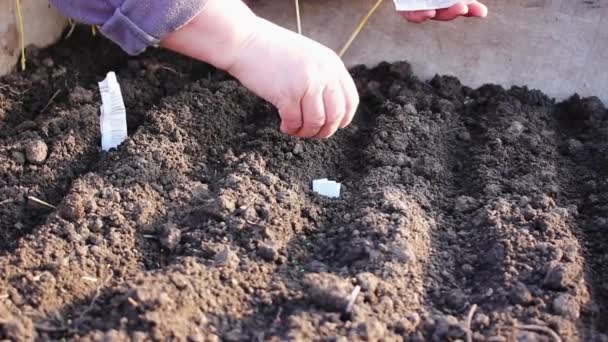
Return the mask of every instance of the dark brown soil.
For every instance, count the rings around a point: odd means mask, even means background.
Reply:
[[[28,70],[0,78],[0,339],[16,340],[84,340],[267,341],[290,340],[354,341],[556,341],[607,341],[608,284],[608,111],[598,99],[574,97],[559,104],[535,90],[487,85],[475,90],[463,86],[455,78],[439,76],[426,83],[416,78],[406,63],[382,64],[373,69],[353,68],[363,102],[352,126],[328,140],[300,140],[280,134],[275,110],[229,78],[205,65],[158,50],[137,58],[127,58],[114,46],[80,28],[73,36],[46,50],[29,50]],[[130,138],[115,151],[101,152],[98,119],[100,100],[97,84],[111,70],[117,73],[129,114]],[[342,182],[344,190],[340,199],[322,198],[311,191],[312,179],[328,178]],[[50,203],[55,209],[31,201],[30,196]]]

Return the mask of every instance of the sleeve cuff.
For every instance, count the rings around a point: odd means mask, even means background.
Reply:
[[[173,1],[157,0],[151,1],[127,0],[120,7],[116,8],[113,14],[100,28],[101,33],[121,47],[128,55],[136,55],[141,53],[151,46],[157,46],[165,35],[179,29],[201,12],[207,0],[193,0]]]

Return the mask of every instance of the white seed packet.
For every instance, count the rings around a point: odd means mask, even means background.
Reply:
[[[454,5],[459,2],[463,2],[466,4],[472,3],[476,0],[393,0],[397,11],[411,11],[426,10],[446,8],[450,7]]]
[[[98,83],[100,90],[102,101],[100,121],[101,139],[102,150],[107,151],[120,145],[127,137],[127,128],[126,111],[120,87],[118,83],[114,72],[109,72],[104,80]]]

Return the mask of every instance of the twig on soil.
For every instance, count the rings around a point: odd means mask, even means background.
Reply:
[[[130,297],[128,297],[127,300],[129,303],[130,304],[134,307],[138,307],[139,305],[139,303],[132,298]]]
[[[166,70],[171,72],[177,75],[183,76],[184,74],[179,72],[176,70],[170,67],[162,65],[158,66],[159,69]]]
[[[262,228],[266,227],[263,224],[254,222],[254,221],[249,220],[245,220],[246,223],[253,226]]]
[[[472,342],[473,340],[473,334],[471,326],[472,324],[473,315],[474,315],[477,308],[477,304],[473,304],[471,307],[466,319],[467,337],[467,342]]]
[[[86,314],[90,312],[93,308],[95,304],[101,293],[101,286],[97,286],[95,294],[87,308],[81,312],[75,322],[78,324],[80,323]]]
[[[279,309],[276,315],[274,320],[273,321],[273,325],[277,325],[280,324],[281,320],[281,316],[283,309],[282,307],[279,307]]]
[[[367,23],[369,19],[374,13],[380,5],[381,4],[383,0],[378,0],[376,3],[370,10],[366,15],[360,22],[355,30],[351,35],[351,36],[339,53],[339,57],[343,57],[346,52],[352,43]]]
[[[7,200],[0,201],[0,205],[9,204],[14,202],[14,200],[12,199],[5,199]]]
[[[48,107],[49,107],[56,97],[60,94],[61,90],[57,90],[52,96],[45,106],[44,107],[40,112],[41,115]]]
[[[110,273],[102,283],[97,286],[95,293],[90,303],[78,316],[74,322],[74,330],[78,331],[78,326],[82,321],[83,320],[85,315],[92,311],[95,305],[101,294],[101,289],[113,276],[113,272],[110,272]]]
[[[48,333],[53,333],[64,332],[70,330],[66,327],[51,327],[43,325],[35,324],[34,326],[36,330],[37,330]]]
[[[300,7],[299,0],[294,0],[296,12],[296,17],[298,34],[302,34],[301,22]]]
[[[351,312],[355,302],[361,289],[360,286],[357,285],[349,296],[349,300],[345,310],[345,313],[349,313]]]
[[[24,92],[20,92],[13,89],[12,89],[10,85],[4,84],[0,84],[0,90],[2,90],[8,88],[8,91],[12,93],[14,95],[20,96],[28,92],[30,89],[25,90]]]
[[[81,279],[87,281],[95,283],[99,280],[98,279],[94,277],[87,276],[83,276],[82,278],[81,276]]]
[[[38,204],[49,208],[56,209],[56,206],[54,206],[44,201],[32,196],[28,196],[27,199],[33,202]]]
[[[562,342],[562,340],[556,332],[551,329],[550,328],[538,325],[515,325],[514,328],[517,329],[530,331],[535,332],[540,332],[545,333],[551,337],[555,342]]]
[[[70,29],[66,35],[64,39],[65,40],[69,39],[70,38],[72,34],[75,29],[76,25],[76,23],[73,19],[69,18],[68,17],[68,22],[70,26]]]

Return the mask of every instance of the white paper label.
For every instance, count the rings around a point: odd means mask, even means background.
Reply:
[[[395,6],[397,11],[410,11],[427,10],[447,8],[452,6],[460,2],[464,2],[466,4],[470,4],[476,0],[394,0]]]
[[[313,191],[323,196],[332,198],[336,198],[340,196],[341,184],[334,181],[330,181],[327,179],[319,179],[313,181]]]
[[[127,130],[126,111],[120,87],[118,83],[114,72],[109,72],[105,80],[99,83],[99,85],[102,101],[100,121],[101,137],[101,144],[104,151],[114,148],[121,144],[127,137]]]

